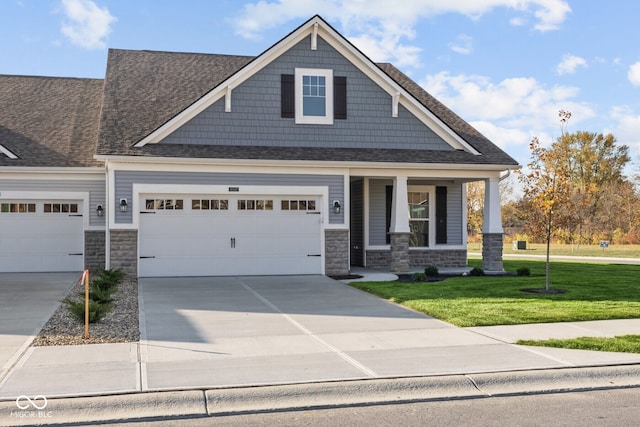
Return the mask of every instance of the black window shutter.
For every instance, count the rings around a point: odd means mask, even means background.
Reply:
[[[436,216],[436,244],[447,244],[447,187],[436,187],[436,202],[435,206]]]
[[[334,89],[334,119],[347,119],[347,78],[343,76],[335,76],[333,81]]]
[[[392,208],[393,194],[393,186],[386,186],[385,190],[385,194],[386,222],[386,243],[390,245],[390,236],[388,233],[390,229],[391,221]]]
[[[281,74],[281,118],[295,118],[295,86],[294,75],[288,74]]]

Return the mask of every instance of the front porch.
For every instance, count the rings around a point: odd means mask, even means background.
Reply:
[[[485,197],[483,235],[483,269],[489,274],[499,274],[503,272],[502,259],[502,243],[503,231],[501,221],[499,189],[499,173],[493,172],[479,175],[476,170],[466,176],[452,176],[452,171],[431,171],[435,177],[400,175],[385,177],[351,177],[349,202],[349,248],[350,268],[352,272],[359,267],[379,269],[387,269],[391,272],[402,274],[420,270],[430,264],[442,269],[467,269],[466,227],[467,223],[466,204],[466,183],[482,179],[485,184]],[[446,180],[442,175],[449,175]]]

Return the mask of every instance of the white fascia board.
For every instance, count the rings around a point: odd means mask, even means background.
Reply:
[[[266,173],[295,174],[336,175],[340,175],[349,176],[349,169],[345,166],[326,163],[322,165],[315,164],[311,165],[290,163],[284,164],[258,163],[260,164],[243,162],[237,163],[222,163],[218,162],[206,163],[175,162],[171,163],[147,162],[142,163],[124,162],[120,162],[116,160],[110,160],[109,167],[110,172],[117,171],[145,171],[178,172],[222,172],[255,174]]]
[[[352,175],[363,174],[362,170],[380,170],[391,169],[414,170],[437,170],[441,169],[454,170],[468,170],[501,171],[520,169],[521,165],[505,164],[472,164],[450,163],[416,163],[340,161],[332,160],[328,161],[308,160],[271,160],[249,159],[220,159],[198,158],[156,157],[110,156],[96,156],[101,160],[108,160],[111,167],[123,168],[125,164],[137,165],[152,164],[158,165],[179,165],[185,167],[191,165],[218,166],[276,167],[284,169],[299,168],[312,169],[350,169]],[[378,172],[366,172],[374,175]]]
[[[162,126],[134,145],[134,147],[142,147],[148,144],[156,144],[220,99],[225,96],[235,88],[268,65],[304,38],[313,31],[313,25],[317,18],[308,23],[307,25],[299,28],[284,39],[264,52],[233,75],[221,83]]]
[[[47,179],[66,180],[70,181],[75,180],[104,180],[106,172],[104,168],[54,168],[32,167],[0,167],[0,179],[25,180],[40,180]]]
[[[413,115],[422,120],[423,123],[454,148],[464,150],[475,155],[480,155],[480,153],[463,139],[441,120],[414,98],[411,94],[382,71],[377,65],[351,44],[346,42],[343,36],[336,32],[330,26],[321,26],[321,30],[320,35],[340,53],[344,56],[361,71],[388,93],[392,100],[398,99],[399,103],[409,110]]]
[[[0,153],[2,153],[8,157],[10,159],[18,159],[18,156],[8,149],[1,144],[0,145]]]
[[[375,82],[393,98],[399,94],[399,102],[444,140],[456,149],[461,149],[476,155],[482,154],[470,145],[436,116],[419,102],[401,86],[388,76],[372,61],[361,52],[355,48],[340,34],[335,31],[324,21],[320,17],[316,16],[260,55],[251,62],[188,107],[166,123],[133,146],[140,148],[148,144],[155,144],[162,140],[217,101],[226,96],[236,87],[268,65],[303,39],[315,32],[355,65],[361,71]]]

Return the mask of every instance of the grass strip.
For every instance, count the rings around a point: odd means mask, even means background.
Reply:
[[[569,349],[590,350],[610,352],[640,353],[640,335],[625,335],[611,338],[591,337],[583,337],[572,339],[555,339],[539,341],[529,340],[520,340],[515,343],[520,345],[549,347]]]

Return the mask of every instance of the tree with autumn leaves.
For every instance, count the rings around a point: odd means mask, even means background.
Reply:
[[[531,160],[526,169],[519,174],[523,195],[518,205],[523,218],[524,232],[534,240],[546,242],[547,248],[547,272],[546,289],[550,290],[549,277],[549,248],[553,239],[573,244],[590,243],[608,236],[612,230],[603,221],[611,212],[613,199],[624,197],[626,203],[636,206],[640,199],[633,186],[623,174],[623,170],[630,161],[627,145],[617,145],[615,137],[611,134],[605,135],[581,131],[570,134],[565,132],[571,113],[562,109],[559,113],[562,133],[560,137],[548,147],[544,147],[536,137],[530,142]],[[627,226],[634,227],[640,218],[635,218],[633,213],[629,211]]]
[[[520,180],[523,185],[523,192],[522,203],[526,220],[526,227],[534,235],[542,235],[546,244],[546,274],[545,289],[550,292],[550,244],[554,231],[570,224],[572,216],[569,207],[571,185],[569,171],[567,137],[564,132],[567,123],[572,113],[560,110],[560,116],[562,135],[550,148],[543,147],[537,137],[533,138],[530,144],[532,160],[527,166],[529,170],[520,174]]]

